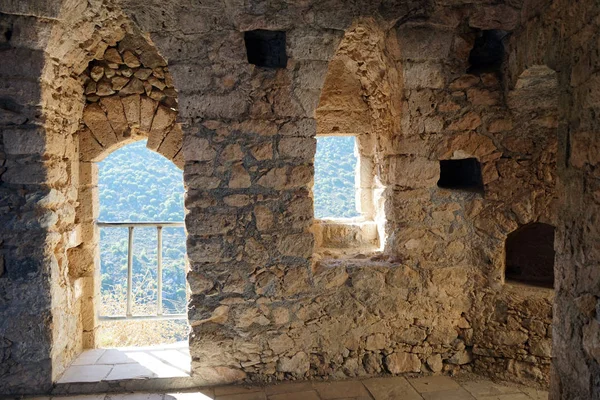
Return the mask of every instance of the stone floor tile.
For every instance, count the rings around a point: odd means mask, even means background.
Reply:
[[[497,384],[491,381],[483,380],[473,380],[471,381],[460,381],[459,384],[476,398],[479,399],[479,396],[488,396],[504,394],[517,393],[522,392],[516,387],[506,386]]]
[[[291,383],[284,383],[272,384],[265,387],[265,393],[269,396],[277,394],[291,393],[298,392],[303,392],[313,390],[313,386],[311,382],[293,382]]]
[[[258,391],[256,392],[244,393],[230,394],[221,396],[217,395],[214,400],[267,400],[266,394],[262,391]]]
[[[232,385],[228,386],[214,387],[214,392],[215,396],[220,396],[232,394],[261,392],[264,392],[264,388],[260,386],[238,385]]]
[[[105,379],[106,381],[115,380],[142,379],[153,378],[158,377],[153,371],[146,367],[138,364],[116,364]]]
[[[141,352],[137,353],[128,353],[129,357],[133,360],[140,366],[152,371],[154,377],[161,378],[189,377],[189,363],[181,362],[183,360],[173,360],[175,365],[163,362],[161,359],[149,352]],[[134,364],[126,364],[130,366]]]
[[[340,381],[336,382],[322,382],[314,383],[314,386],[320,396],[323,400],[351,398],[363,397],[370,398],[370,396],[364,385],[359,381]]]
[[[95,364],[122,364],[135,363],[136,361],[130,357],[129,357],[128,353],[135,353],[131,351],[126,351],[123,349],[106,349],[99,359],[97,360]]]
[[[53,400],[104,400],[107,396],[107,394],[93,394],[89,395],[77,395],[66,397],[52,397]]]
[[[426,393],[438,391],[460,389],[459,384],[447,376],[443,376],[433,376],[417,378],[409,378],[408,380],[411,385],[420,393]]]
[[[163,400],[165,395],[156,393],[122,393],[118,394],[108,394],[105,400]]]
[[[307,391],[301,391],[281,393],[268,396],[268,400],[320,400],[320,398],[315,390],[311,390]]]
[[[95,365],[98,360],[104,353],[107,349],[91,349],[87,350],[84,350],[75,360],[71,365],[75,366],[82,365]]]
[[[531,397],[530,397],[524,393],[520,392],[521,393],[503,394],[487,396],[483,396],[477,397],[477,400],[531,400]]]
[[[536,400],[548,400],[549,393],[546,391],[541,390],[533,388],[524,388],[521,390],[531,398],[531,399]]]
[[[169,393],[164,395],[164,400],[211,400],[215,398],[214,394],[212,390],[203,390],[198,391],[194,392],[174,393]]]
[[[168,349],[164,350],[156,351],[151,351],[144,354],[148,354],[159,359],[164,363],[169,364],[181,370],[186,372],[190,372],[191,366],[191,359],[189,355],[187,356],[183,354],[179,351],[174,349]]]
[[[476,400],[473,396],[463,388],[459,388],[457,389],[452,389],[437,391],[423,392],[422,396],[424,400]]]
[[[92,382],[98,382],[104,379],[112,371],[112,365],[89,365],[85,366],[75,366],[68,368],[58,381],[58,383]]]
[[[406,400],[421,400],[422,398],[404,377],[391,377],[387,378],[375,378],[364,380],[362,382],[374,398],[376,400],[395,400],[399,399]]]

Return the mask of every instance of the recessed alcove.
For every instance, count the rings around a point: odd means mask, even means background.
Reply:
[[[257,66],[267,68],[285,68],[287,65],[286,42],[286,33],[282,31],[254,30],[243,33],[246,47],[248,62]]]
[[[440,178],[437,184],[438,188],[460,191],[483,193],[484,189],[481,170],[481,165],[476,158],[465,158],[467,159],[449,160],[440,160]]]
[[[543,223],[532,223],[523,226],[508,235],[506,242],[506,254],[505,279],[508,281],[524,283],[535,286],[547,287],[552,288],[554,281],[554,258],[555,254],[554,243],[555,228],[551,225]]]
[[[508,35],[508,32],[500,30],[487,30],[479,32],[479,33],[475,40],[474,46],[469,55],[469,60],[470,67],[468,71],[470,73],[474,73],[494,71],[498,71],[503,63],[505,55],[505,50],[503,42],[504,38]]]

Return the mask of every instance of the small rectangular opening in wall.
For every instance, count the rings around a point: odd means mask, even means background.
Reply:
[[[326,136],[317,138],[317,149],[315,159],[315,172],[313,193],[314,197],[314,214],[316,218],[352,218],[361,216],[357,209],[356,190],[357,157],[356,150],[356,138],[352,136]]]
[[[267,68],[286,68],[287,64],[286,45],[286,33],[283,31],[254,30],[243,33],[246,47],[248,62],[257,66]]]
[[[439,188],[462,191],[483,193],[484,189],[480,162],[475,158],[466,158],[468,159],[450,160],[440,160],[440,178],[437,184]]]

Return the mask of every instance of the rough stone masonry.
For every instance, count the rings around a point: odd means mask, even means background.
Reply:
[[[94,276],[98,266],[96,162],[118,147],[146,137],[150,147],[183,168],[186,190],[190,341],[193,374],[207,384],[298,379],[335,379],[382,374],[455,374],[465,370],[514,381],[550,385],[553,399],[600,399],[600,309],[598,140],[600,7],[592,0],[436,1],[282,1],[93,0],[85,1],[0,0],[0,216],[0,394],[46,393],[82,348],[95,346]],[[313,216],[313,165],[317,135],[357,135],[360,160],[360,194],[365,218],[358,224],[317,222]],[[554,290],[505,280],[507,236],[538,222],[556,227]],[[285,32],[285,68],[265,68],[249,63],[244,32],[259,30]],[[469,159],[479,168],[479,190],[438,188],[442,165]]]

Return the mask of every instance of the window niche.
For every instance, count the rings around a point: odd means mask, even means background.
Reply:
[[[533,223],[523,226],[509,234],[506,240],[505,247],[506,252],[505,279],[508,281],[524,283],[531,285],[552,288],[554,281],[554,259],[555,255],[554,246],[554,242],[555,228],[551,225],[543,223]]]
[[[469,61],[470,67],[468,73],[475,73],[499,71],[505,58],[505,50],[503,41],[508,34],[508,32],[500,30],[487,30],[479,32],[475,40],[474,46],[469,55]]]
[[[444,189],[468,192],[483,193],[484,189],[480,162],[475,158],[466,158],[468,159],[448,160],[440,160],[440,178],[437,184],[438,187]]]
[[[361,216],[357,188],[360,178],[357,174],[358,170],[358,160],[356,146],[356,136],[322,136],[317,138],[317,149],[315,157],[314,200],[314,213],[316,218],[340,219],[345,218],[356,218]]]
[[[286,68],[287,64],[286,43],[286,33],[282,31],[254,30],[244,32],[244,37],[248,62],[259,67],[275,69],[278,68]]]

